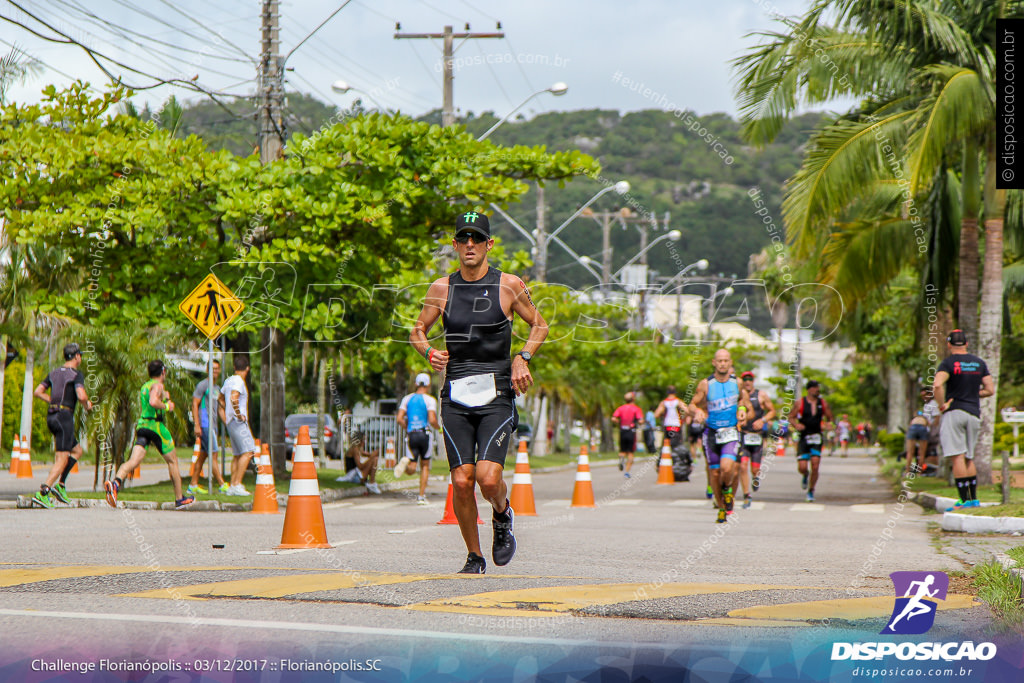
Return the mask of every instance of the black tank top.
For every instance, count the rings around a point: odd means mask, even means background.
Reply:
[[[750,401],[754,412],[753,419],[749,422],[747,424],[743,431],[753,432],[753,422],[762,418],[764,414],[764,410],[759,401],[759,391],[755,389],[750,395]]]
[[[817,434],[821,433],[821,426],[824,409],[824,399],[819,397],[817,403],[817,412],[812,415],[810,403],[805,396],[802,400],[800,419],[804,426],[801,434]]]
[[[50,397],[50,406],[55,408],[61,406],[74,410],[78,400],[75,386],[84,386],[84,377],[79,370],[63,366],[52,371],[45,379],[42,384],[51,390]]]
[[[442,319],[449,358],[445,378],[450,381],[478,374],[495,373],[495,387],[500,391],[511,389],[511,348],[512,322],[502,310],[500,299],[501,271],[491,266],[480,280],[467,282],[457,270],[449,276],[448,295]],[[443,397],[448,395],[448,381],[442,391]]]

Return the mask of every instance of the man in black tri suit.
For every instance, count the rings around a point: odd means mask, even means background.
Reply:
[[[758,491],[760,484],[760,471],[763,453],[763,443],[768,431],[768,426],[774,418],[776,413],[774,406],[766,392],[755,388],[754,384],[755,374],[751,371],[746,371],[741,374],[741,386],[748,392],[752,413],[748,414],[746,423],[740,425],[741,438],[740,461],[740,480],[744,493],[743,509],[749,508],[751,504],[751,487],[754,492]]]
[[[814,502],[814,493],[819,474],[819,469],[823,439],[823,424],[827,430],[834,419],[830,409],[824,398],[820,396],[820,384],[814,380],[808,380],[805,395],[790,408],[789,423],[793,429],[801,433],[797,445],[797,458],[798,470],[802,477],[802,488],[807,490],[807,502]]]
[[[63,504],[69,503],[65,487],[66,478],[82,454],[82,449],[76,437],[74,414],[77,402],[81,401],[86,411],[92,410],[93,405],[87,396],[84,386],[84,377],[79,369],[82,359],[80,347],[75,343],[70,343],[63,348],[64,365],[55,369],[35,388],[34,396],[48,404],[46,423],[55,440],[55,462],[46,480],[32,499],[33,504],[48,508],[54,507],[50,494]]]
[[[478,483],[482,495],[493,507],[493,534],[492,557],[497,566],[506,565],[514,556],[513,514],[501,472],[519,421],[513,398],[527,391],[533,382],[528,364],[547,336],[548,327],[533,302],[523,280],[488,266],[487,252],[493,247],[487,215],[471,210],[457,216],[453,246],[459,260],[459,270],[431,283],[424,304],[409,340],[435,371],[445,373],[441,393],[440,420],[453,483],[453,507],[469,554],[461,573],[485,574],[486,566],[480,547],[475,487]],[[510,361],[513,313],[519,314],[530,327],[528,340]],[[446,350],[432,349],[427,334],[438,319],[442,319]]]

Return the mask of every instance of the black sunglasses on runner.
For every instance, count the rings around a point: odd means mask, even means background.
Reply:
[[[478,233],[473,231],[464,231],[455,235],[455,241],[460,244],[467,244],[472,237],[474,243],[479,244],[485,243],[487,239]]]

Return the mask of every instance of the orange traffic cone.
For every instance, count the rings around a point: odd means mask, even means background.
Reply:
[[[32,478],[33,474],[30,457],[30,441],[23,435],[21,440],[20,457],[20,462],[18,467],[17,478]]]
[[[777,438],[776,443],[776,457],[783,457],[785,454],[785,440],[782,438]]]
[[[587,507],[591,508],[596,507],[594,498],[587,446],[583,443],[580,448],[580,453],[578,457],[578,466],[572,500],[571,507]]]
[[[323,510],[320,498],[317,475],[310,443],[308,426],[301,426],[293,450],[293,466],[281,542],[277,549],[298,548],[332,548],[327,539]]]
[[[449,477],[449,484],[445,508],[442,519],[437,522],[438,525],[447,525],[458,524],[458,520],[455,514],[453,505],[454,491],[451,475]],[[477,523],[482,525],[485,522],[478,516]]]
[[[665,484],[676,484],[675,480],[672,465],[671,447],[669,438],[665,438],[663,444],[660,457],[658,478],[656,483],[660,485]]]
[[[510,496],[510,503],[518,516],[537,516],[528,455],[526,443],[526,439],[520,439],[517,455]]]
[[[394,469],[397,463],[396,458],[395,442],[393,437],[388,437],[386,442],[385,459],[385,469]]]
[[[189,476],[194,478],[195,474],[196,464],[198,460],[198,456],[201,448],[201,437],[197,436],[196,438],[192,455],[190,471]]]
[[[15,434],[12,446],[11,461],[9,471],[11,475],[17,475],[19,467],[21,454],[20,453],[20,437]]]
[[[257,458],[257,472],[253,503],[252,513],[265,514],[275,514],[279,512],[276,490],[268,446],[264,443],[261,448],[261,453]]]

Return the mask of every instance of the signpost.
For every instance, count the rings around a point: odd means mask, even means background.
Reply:
[[[1012,408],[1007,408],[1000,412],[1004,421],[1011,424],[1013,429],[1014,445],[1014,458],[1019,458],[1019,445],[1018,441],[1020,424],[1024,422],[1024,411],[1017,411]],[[1009,504],[1009,480],[1010,476],[1009,467],[1009,460],[1005,452],[1002,459],[1002,494],[1003,504]]]
[[[211,273],[179,304],[178,308],[208,339],[208,369],[207,407],[209,429],[213,430],[217,424],[215,405],[218,399],[213,394],[214,381],[213,377],[214,339],[229,327],[245,306],[221,280]],[[209,435],[204,435],[201,450],[206,451],[209,462],[208,490],[213,492],[213,459],[216,455],[211,452]],[[224,443],[221,439],[221,449],[223,454]]]

